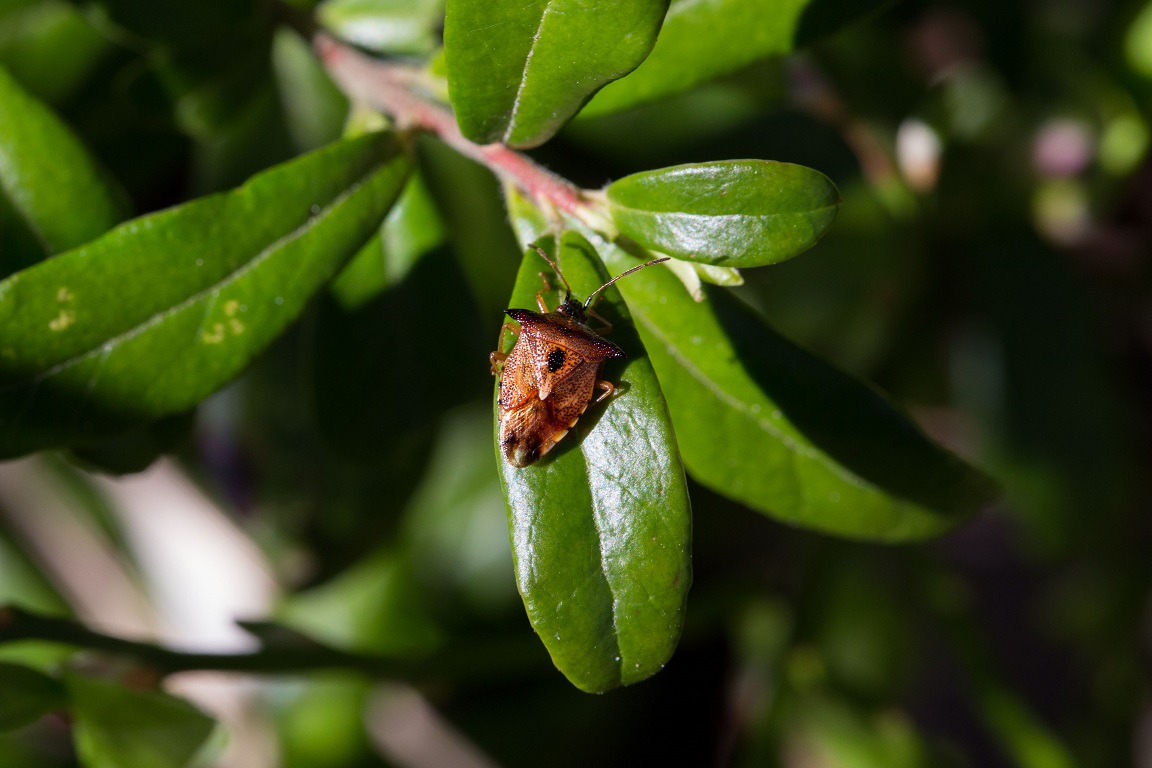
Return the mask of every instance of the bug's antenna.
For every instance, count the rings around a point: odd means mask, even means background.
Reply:
[[[565,302],[571,298],[572,292],[570,286],[560,269],[557,265],[540,246],[535,243],[530,244],[540,255],[549,264],[564,283],[566,290]]]
[[[664,257],[655,259],[638,266],[629,269],[605,283],[590,294],[587,298],[584,304],[585,310],[589,307],[593,298],[600,292],[622,278],[628,275],[647,267],[670,260],[671,257]]]

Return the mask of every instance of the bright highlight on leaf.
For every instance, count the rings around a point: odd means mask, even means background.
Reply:
[[[529,618],[558,668],[581,690],[597,692],[640,681],[658,671],[669,659],[679,638],[690,580],[690,502],[672,428],[660,387],[629,317],[614,288],[608,288],[595,309],[614,325],[610,337],[629,357],[605,367],[604,376],[616,382],[621,391],[604,402],[589,407],[567,438],[542,460],[525,468],[512,467],[499,455],[518,583]],[[571,231],[563,236],[557,263],[581,299],[607,280],[588,242]],[[550,272],[535,251],[528,251],[522,264],[509,306],[531,308],[541,287],[539,272]],[[545,294],[551,308],[556,307],[556,290]],[[541,243],[549,251],[555,246],[547,239]],[[562,284],[550,274],[553,287]]]
[[[299,314],[309,299],[375,231],[402,188],[410,161],[392,137],[378,134],[333,145],[262,173],[239,189],[128,222],[95,241],[0,281],[0,458],[47,447],[73,444],[190,408],[236,375]]]
[[[527,3],[517,0],[449,0],[446,11],[444,39],[450,97],[463,133],[478,144],[501,142],[512,146],[531,147],[547,141],[600,87],[632,71],[648,54],[654,44],[669,0],[633,0],[621,3],[589,3],[578,0],[549,0]]]
[[[836,188],[826,176],[805,166],[760,160],[733,160],[677,166],[634,174],[611,184],[606,191],[611,215],[621,232],[645,247],[683,259],[730,267],[752,267],[776,263],[792,257],[812,246],[823,235],[836,216],[840,202]]]

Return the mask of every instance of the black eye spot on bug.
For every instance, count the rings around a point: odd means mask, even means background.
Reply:
[[[566,357],[565,353],[562,349],[556,348],[549,353],[547,359],[547,369],[550,373],[554,373],[560,369],[564,364]]]
[[[508,308],[505,313],[520,325],[512,350],[502,352],[505,331],[518,329],[507,322],[501,327],[499,348],[488,356],[493,374],[499,373],[498,418],[499,439],[504,457],[513,467],[525,467],[535,462],[565,436],[592,402],[594,390],[601,389],[598,403],[618,390],[612,383],[598,378],[602,364],[608,359],[627,357],[620,348],[598,335],[610,329],[608,322],[588,310],[596,295],[621,278],[643,268],[669,260],[663,257],[629,269],[597,288],[582,303],[572,298],[570,286],[557,265],[542,248],[532,246],[551,267],[566,287],[564,299],[555,312],[550,312],[541,294],[537,294],[538,312],[521,308]],[[594,332],[588,325],[589,314],[605,323],[605,328]],[[539,350],[548,350],[542,360]]]

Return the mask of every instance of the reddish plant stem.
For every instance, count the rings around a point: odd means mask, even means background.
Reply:
[[[579,187],[543,168],[524,155],[501,144],[479,145],[462,136],[451,110],[418,92],[417,85],[422,73],[413,67],[374,59],[321,32],[313,37],[314,46],[330,75],[348,96],[388,115],[403,129],[418,128],[432,133],[460,153],[486,166],[502,180],[510,181],[539,203],[545,203],[580,218],[588,204]]]

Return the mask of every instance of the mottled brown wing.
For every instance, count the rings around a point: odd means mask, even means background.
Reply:
[[[503,410],[510,410],[520,406],[529,399],[538,399],[539,382],[538,367],[535,363],[532,346],[525,334],[521,333],[508,356],[503,363],[499,384],[500,391],[498,402]]]
[[[507,314],[521,324],[522,330],[519,343],[527,343],[530,348],[534,382],[540,399],[548,399],[554,389],[560,385],[575,369],[590,363],[595,364],[609,358],[621,358],[626,356],[620,348],[595,334],[584,325],[563,314],[556,313],[540,314],[522,309],[508,309]]]
[[[505,459],[515,467],[524,467],[530,465],[548,452],[568,432],[568,426],[557,421],[552,411],[551,400],[542,400],[534,396],[512,411],[501,411],[500,426],[500,445]]]
[[[544,338],[532,339],[532,354],[535,377],[538,383],[538,396],[542,399],[546,399],[576,371],[590,364],[578,349],[562,340],[556,340]]]
[[[554,421],[566,428],[573,426],[584,412],[591,401],[600,364],[598,363],[583,362],[572,369],[564,379],[555,385],[548,400],[550,404]]]

